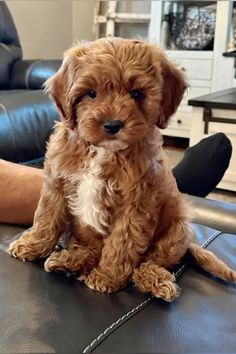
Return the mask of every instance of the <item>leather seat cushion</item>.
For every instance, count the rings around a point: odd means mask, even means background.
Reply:
[[[6,228],[2,238],[0,254],[1,303],[0,308],[0,352],[133,352],[137,353],[158,352],[234,352],[236,347],[236,308],[235,304],[236,286],[216,279],[192,264],[179,268],[177,282],[182,287],[182,292],[179,298],[170,304],[158,299],[153,299],[147,294],[142,294],[131,286],[113,295],[106,295],[93,292],[75,279],[56,274],[47,274],[42,267],[42,262],[35,263],[21,262],[8,256],[5,251],[10,241],[15,238],[13,229],[7,233]],[[236,270],[236,235],[215,230],[211,228],[194,224],[196,242],[213,251],[232,267]]]

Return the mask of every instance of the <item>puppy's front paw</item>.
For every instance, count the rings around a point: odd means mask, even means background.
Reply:
[[[91,289],[100,292],[107,293],[107,294],[116,292],[117,291],[121,288],[122,288],[122,284],[119,283],[121,282],[114,281],[104,274],[100,272],[96,269],[93,269],[89,275],[85,278],[85,284]]]
[[[28,261],[32,261],[41,257],[45,257],[51,252],[42,244],[42,240],[40,243],[40,238],[36,236],[33,232],[34,231],[27,231],[29,232],[24,233],[19,239],[14,241],[10,244],[8,249],[8,253],[15,258],[18,258],[24,261],[26,260]]]

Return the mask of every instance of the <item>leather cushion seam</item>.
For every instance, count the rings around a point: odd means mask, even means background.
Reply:
[[[0,108],[2,108],[6,115],[6,117],[12,129],[11,128],[12,135],[11,133],[12,139],[13,153],[14,155],[12,156],[15,156],[16,145],[16,141],[15,130],[13,126],[12,121],[8,112],[7,108],[1,103],[0,104]]]
[[[101,333],[83,350],[83,353],[89,353],[91,352],[101,343],[115,330],[132,317],[142,310],[145,306],[149,305],[154,298],[155,297],[151,296],[146,299],[146,300],[142,302],[134,308],[129,311],[121,317],[116,321],[114,322]],[[219,235],[223,233],[224,232],[219,231],[215,231],[212,236],[207,239],[201,246],[201,247],[206,248],[210,245],[210,243],[214,241]],[[176,278],[177,278],[182,274],[188,263],[186,262],[174,273]]]
[[[31,64],[28,68],[26,72],[25,79],[26,88],[29,89],[30,89],[30,76],[32,73],[34,68],[40,61],[41,60],[37,60]]]

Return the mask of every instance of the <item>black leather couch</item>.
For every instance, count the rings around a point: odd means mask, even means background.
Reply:
[[[94,292],[72,278],[57,274],[46,273],[42,267],[42,263],[25,263],[10,257],[5,251],[10,241],[18,237],[23,228],[9,225],[0,225],[0,352],[6,353],[33,352],[53,353],[57,352],[154,353],[220,353],[231,353],[236,351],[236,286],[214,278],[192,264],[181,264],[176,272],[182,292],[179,298],[170,304],[140,293],[132,286],[113,295],[105,295]],[[193,202],[194,227],[197,243],[213,251],[236,270],[236,206],[195,197],[190,197]]]
[[[4,1],[0,1],[0,158],[11,161],[24,163],[39,159],[44,155],[45,151],[46,141],[52,130],[54,121],[58,119],[58,115],[48,97],[42,89],[42,85],[46,79],[56,72],[61,64],[61,60],[22,60],[22,50],[16,28],[8,8]]]

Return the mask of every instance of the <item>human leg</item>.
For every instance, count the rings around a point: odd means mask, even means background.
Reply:
[[[217,133],[200,141],[199,143],[187,149],[183,159],[177,166],[173,168],[173,175],[175,176],[178,187],[179,190],[183,193],[204,197],[212,191],[221,180],[229,164],[232,152],[232,146],[230,140],[222,133]]]
[[[34,214],[38,203],[43,182],[43,171],[39,169],[27,166],[20,165],[3,160],[0,160],[0,222],[27,225],[32,225]]]

